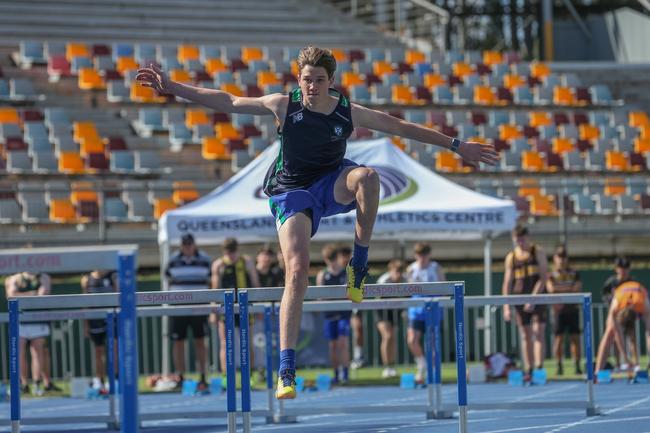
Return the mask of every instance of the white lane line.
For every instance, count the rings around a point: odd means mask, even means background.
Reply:
[[[650,400],[650,396],[646,397],[618,407],[604,412],[603,415],[608,415],[619,412],[626,409],[639,405]],[[544,433],[556,433],[563,430],[579,425],[593,422],[593,418],[585,418],[581,420],[573,423],[567,424],[565,426],[550,430]],[[621,419],[620,422],[626,421],[626,419]]]

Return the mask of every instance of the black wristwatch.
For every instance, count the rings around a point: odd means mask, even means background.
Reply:
[[[451,145],[449,149],[454,152],[458,154],[458,150],[462,142],[461,140],[457,138],[453,138],[452,141]]]

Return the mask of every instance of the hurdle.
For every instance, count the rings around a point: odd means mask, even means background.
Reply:
[[[61,271],[61,263],[67,263],[64,272],[82,271],[95,268],[110,269],[117,267],[120,277],[120,293],[99,294],[61,295],[18,297],[9,300],[9,320],[11,412],[10,420],[12,433],[21,432],[21,424],[40,424],[56,422],[75,423],[107,423],[110,427],[116,425],[114,404],[107,417],[83,416],[48,418],[28,418],[21,421],[19,379],[18,344],[19,337],[18,326],[23,317],[28,321],[57,320],[75,318],[83,319],[107,317],[112,311],[106,309],[120,309],[118,317],[120,365],[120,428],[123,433],[137,433],[140,422],[149,419],[179,419],[188,417],[188,413],[138,414],[137,386],[138,374],[136,305],[147,306],[169,304],[221,304],[227,290],[172,291],[164,292],[135,292],[135,246],[114,246],[110,247],[99,247],[100,253],[94,251],[90,269],[88,260],[70,261],[70,255],[79,254],[79,248],[56,249],[63,259],[54,260],[50,265],[40,260],[41,266],[28,269],[44,271]],[[214,310],[212,306],[198,307],[165,307],[140,311],[143,316],[168,314],[173,315],[206,314]],[[16,251],[11,251],[12,263],[20,264],[24,262]],[[211,411],[203,416],[217,417],[222,414]],[[30,255],[39,255],[36,250],[27,250]],[[50,248],[46,254],[52,254]],[[4,265],[8,261],[0,261]]]
[[[311,286],[307,289],[302,311],[330,311],[358,309],[364,310],[414,306],[421,306],[429,302],[434,297],[446,297],[455,308],[456,360],[458,373],[458,404],[455,408],[459,413],[459,432],[467,433],[467,387],[465,375],[466,366],[465,349],[464,296],[465,282],[452,281],[451,282],[378,284],[370,284],[365,286],[365,296],[368,300],[360,304],[353,304],[346,300],[346,287],[342,285],[324,286]],[[249,325],[247,311],[249,304],[276,302],[281,299],[284,288],[275,288],[253,289],[239,289],[236,294],[238,305],[240,309],[240,327],[242,410],[241,412],[244,432],[251,432],[251,417],[262,416],[267,418],[267,422],[295,422],[298,416],[327,413],[385,413],[387,406],[356,406],[309,409],[295,409],[290,412],[284,409],[283,401],[279,401],[277,412],[273,408],[273,381],[272,362],[270,349],[271,335],[270,329],[271,309],[268,305],[264,307],[265,321],[267,376],[268,410],[258,411],[250,411],[250,375],[248,361],[247,333]],[[229,337],[234,334],[233,322],[235,294],[225,296],[227,370],[231,367],[227,380],[228,406],[228,433],[234,433],[236,425],[236,395],[234,375],[234,345]],[[392,406],[389,410],[397,412],[424,412],[429,417],[436,417],[436,407],[440,407],[440,402],[434,402],[432,368],[428,368],[427,383],[429,402],[425,405]],[[418,295],[423,297],[395,300],[372,298],[392,298]],[[429,349],[428,364],[431,364]]]
[[[465,305],[469,307],[474,306],[517,305],[531,304],[536,305],[569,304],[581,304],[583,313],[583,340],[586,362],[586,400],[542,402],[537,401],[490,403],[469,403],[468,410],[527,409],[584,409],[587,416],[595,416],[600,415],[600,410],[595,401],[593,386],[594,382],[593,357],[592,295],[588,293],[575,293],[570,294],[522,295],[494,296],[471,296],[465,298]],[[447,300],[436,301],[440,307],[450,308],[455,306]],[[441,405],[442,413],[453,410],[454,405]],[[441,361],[436,357],[436,365]]]

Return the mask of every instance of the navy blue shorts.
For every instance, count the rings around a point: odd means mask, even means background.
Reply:
[[[412,329],[416,330],[424,334],[426,330],[426,325],[424,320],[415,320],[411,319],[410,321],[409,319],[408,327]]]
[[[348,336],[350,335],[350,319],[340,319],[338,320],[326,320],[324,323],[324,334],[325,338],[331,341],[338,339],[339,337]]]
[[[341,165],[335,170],[323,176],[307,189],[301,189],[290,191],[272,196],[268,199],[272,213],[279,227],[289,218],[298,213],[309,210],[312,222],[311,234],[312,238],[317,232],[321,218],[334,215],[348,212],[356,208],[356,200],[348,204],[342,204],[335,201],[334,194],[334,186],[338,177],[343,170],[348,167],[357,167],[360,165],[348,159],[344,159]]]

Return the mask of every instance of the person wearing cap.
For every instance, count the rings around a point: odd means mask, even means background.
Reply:
[[[170,290],[206,290],[210,288],[211,266],[211,258],[206,254],[198,249],[192,234],[187,233],[182,236],[180,250],[172,256],[166,270]],[[170,318],[170,336],[173,341],[173,362],[178,379],[176,387],[180,388],[184,379],[185,365],[185,343],[188,327],[192,332],[196,356],[200,373],[200,380],[198,386],[198,391],[205,391],[209,388],[206,380],[207,370],[207,353],[204,339],[208,332],[208,323],[207,316],[182,316]]]
[[[503,295],[535,295],[545,293],[548,276],[547,259],[543,249],[530,241],[528,230],[525,226],[517,225],[512,233],[514,248],[505,258],[505,269],[502,290]],[[517,325],[519,330],[521,348],[526,380],[530,380],[533,368],[542,369],[545,353],[544,341],[547,309],[545,305],[524,304],[515,307]],[[511,309],[509,305],[504,305],[503,316],[505,321],[511,321]]]
[[[576,304],[560,304],[552,306],[553,316],[553,329],[554,339],[553,348],[557,362],[557,375],[563,375],[563,369],[564,335],[568,333],[571,350],[575,363],[575,373],[579,375],[583,373],[580,367],[581,354],[580,349],[580,338],[579,306]],[[555,250],[553,257],[553,269],[550,275],[547,288],[549,292],[558,294],[567,293],[579,293],[582,289],[579,273],[569,266],[569,260],[566,246],[562,245]]]
[[[250,257],[239,252],[238,241],[234,238],[226,238],[223,243],[223,256],[215,260],[212,265],[212,271],[211,284],[213,289],[241,289],[255,287],[260,287],[259,277],[253,261]],[[222,316],[221,320],[217,321],[216,315],[210,314],[210,321],[217,324],[220,343],[220,366],[224,373],[226,364],[226,335],[225,324]],[[251,366],[254,366],[254,350],[249,350],[249,361]],[[235,326],[239,328],[239,315],[235,315]],[[249,337],[252,335],[249,331]],[[249,339],[249,348],[251,342]]]

